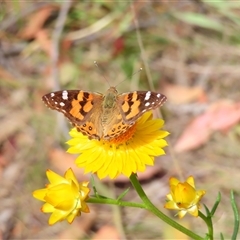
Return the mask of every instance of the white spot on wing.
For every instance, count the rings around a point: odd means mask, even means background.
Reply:
[[[150,104],[148,101],[146,104],[145,102],[145,106],[149,106]]]
[[[146,101],[150,99],[151,93],[152,92],[148,91],[145,96],[144,100],[146,100]],[[146,105],[146,104],[145,103],[145,105]]]
[[[60,102],[60,106],[62,106],[62,107],[66,105],[62,102]]]
[[[159,92],[157,95],[158,99],[161,95]]]
[[[68,93],[65,89],[62,93],[62,99],[67,100],[68,100]]]
[[[55,101],[56,106],[57,104],[59,103]]]
[[[55,93],[51,93],[51,97],[54,97],[55,95]]]

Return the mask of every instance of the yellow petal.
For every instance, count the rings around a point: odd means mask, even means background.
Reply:
[[[70,146],[68,150],[69,153],[79,153],[80,155],[75,161],[77,166],[83,168],[85,173],[90,173],[88,172],[96,173],[100,179],[105,177],[116,178],[119,174],[123,174],[128,177],[133,173],[140,171],[145,171],[147,165],[154,166],[154,157],[165,154],[163,147],[167,146],[167,142],[163,138],[167,136],[169,133],[160,129],[163,125],[165,121],[157,119],[153,120],[151,112],[147,112],[125,133],[115,139],[108,141],[100,139],[100,141],[94,140],[90,140],[75,129],[75,128],[70,131],[70,136],[73,138],[67,142]]]
[[[75,217],[81,215],[82,208],[84,212],[89,212],[89,208],[85,202],[89,197],[88,195],[91,190],[87,187],[89,182],[78,183],[73,171],[70,169],[65,172],[64,178],[55,173],[49,170],[48,169],[47,174],[52,183],[48,185],[46,189],[40,189],[33,192],[33,196],[38,199],[45,202],[41,210],[45,213],[52,213],[49,219],[49,223],[50,225],[54,224],[59,221],[66,220],[70,223],[74,220]]]
[[[47,189],[38,189],[40,190],[36,190],[33,192],[33,196],[37,199],[43,201],[45,201],[45,197],[47,192]]]

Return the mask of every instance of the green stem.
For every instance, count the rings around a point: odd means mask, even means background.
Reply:
[[[185,234],[193,239],[200,240],[204,240],[204,238],[203,238],[189,230],[179,224],[164,214],[157,208],[152,203],[148,198],[142,188],[138,180],[137,179],[136,174],[132,174],[130,177],[130,181],[145,205],[145,208],[152,212],[154,214],[169,225]]]
[[[146,209],[146,208],[145,204],[132,202],[118,200],[107,198],[102,198],[92,197],[88,199],[87,202],[90,203],[107,204],[116,205],[120,206],[129,207],[142,208]]]
[[[199,217],[201,217],[204,221],[206,224],[208,228],[208,236],[210,240],[213,240],[213,226],[211,216],[210,217],[206,217],[203,213],[199,211],[198,213]]]

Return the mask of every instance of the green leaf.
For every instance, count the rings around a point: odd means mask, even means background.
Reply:
[[[95,181],[93,177],[94,176],[91,176],[90,181],[94,192],[94,196],[98,198],[99,196],[98,192],[95,185]]]
[[[238,12],[233,10],[240,7],[240,1],[215,1],[203,0],[204,3],[215,9],[215,11],[217,11],[224,16],[228,18],[235,23],[239,25],[240,25],[240,20]]]
[[[219,191],[218,196],[214,205],[211,211],[211,215],[213,216],[221,200],[221,195]]]
[[[118,196],[117,200],[120,200],[128,193],[130,188],[127,189],[122,193]]]
[[[208,5],[213,7],[217,9],[223,9],[228,10],[232,8],[236,8],[240,7],[240,1],[216,1],[202,0],[205,4],[209,4]]]
[[[239,229],[239,215],[238,210],[235,199],[233,191],[231,191],[231,203],[234,214],[234,229],[233,234],[231,239],[233,240],[237,239],[237,237]]]
[[[207,217],[211,217],[211,213],[205,204],[203,204],[204,208],[205,208],[206,214]]]
[[[224,240],[224,237],[222,233],[220,233],[220,239],[223,240]]]
[[[180,20],[187,23],[198,26],[203,28],[212,29],[218,31],[222,31],[223,29],[223,25],[215,20],[205,15],[190,12],[187,12],[183,13],[175,13],[174,16],[175,17]]]

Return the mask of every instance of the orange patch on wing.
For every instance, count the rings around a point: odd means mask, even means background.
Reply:
[[[129,109],[129,105],[127,101],[126,100],[122,106],[122,110],[125,112],[127,112]]]
[[[127,93],[124,98],[124,101],[129,101],[129,95]]]
[[[90,101],[93,100],[94,96],[94,95],[90,93],[88,97],[89,102]]]
[[[133,105],[131,107],[131,111],[130,112],[126,117],[126,119],[130,119],[136,116],[139,112],[140,101],[138,100],[136,101],[135,101]]]
[[[136,91],[135,92],[134,90],[133,95],[131,100],[133,101],[137,101],[137,99],[138,95]]]
[[[81,113],[80,115],[80,110],[81,106],[79,105],[79,101],[77,100],[73,100],[71,104],[72,104],[72,109],[70,110],[70,114],[74,117],[80,120],[83,120],[84,117]]]
[[[87,113],[90,112],[93,107],[93,103],[92,105],[91,101],[90,101],[86,102],[86,103],[83,108],[83,111]]]
[[[79,101],[83,101],[83,95],[84,97],[83,91],[80,91],[78,95],[77,96],[77,100]]]

